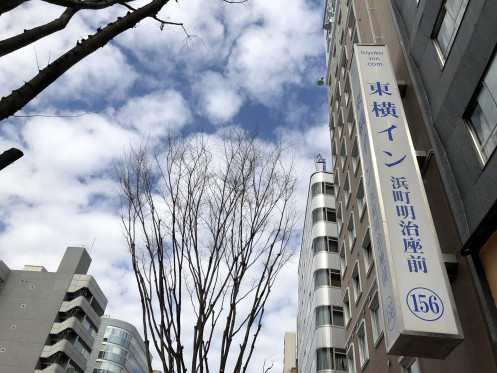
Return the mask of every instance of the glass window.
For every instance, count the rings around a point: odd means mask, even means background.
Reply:
[[[75,343],[74,345],[77,350],[86,358],[84,359],[88,359],[89,355],[90,355],[90,351],[80,342],[79,338],[78,338]]]
[[[363,178],[361,176],[356,193],[357,203],[360,217],[362,221],[362,218],[365,210],[366,204],[366,200],[364,190],[363,182]]]
[[[317,196],[315,195],[321,194],[334,195],[334,188],[332,183],[320,182],[316,182],[318,183],[314,183],[311,187],[311,193],[312,197]]]
[[[420,362],[419,364],[419,359],[414,357],[409,357],[403,356],[399,358],[399,363],[401,367],[402,371],[402,373],[421,373]]]
[[[355,262],[354,268],[352,272],[352,281],[354,293],[354,299],[356,303],[357,303],[359,299],[362,292],[360,277],[360,273],[359,268],[358,261]]]
[[[350,305],[349,288],[347,288],[344,294],[343,300],[343,305],[344,317],[345,325],[349,325],[347,324],[350,322],[351,316],[350,309]]]
[[[351,344],[347,352],[347,361],[348,363],[349,373],[356,373],[356,369],[354,351],[354,346],[355,345]]]
[[[332,150],[332,167],[334,168],[337,164],[337,146],[335,141],[333,141]],[[336,187],[337,185],[336,181],[337,177],[336,172],[334,178],[335,182],[334,183]]]
[[[316,328],[320,326],[325,325],[343,326],[344,324],[343,311],[342,307],[332,306],[326,305],[317,307],[315,312],[316,314],[316,322],[315,324]]]
[[[331,286],[336,287],[341,287],[341,279],[340,275],[338,271],[330,270],[330,282]]]
[[[319,183],[314,183],[311,187],[311,191],[312,197],[316,196],[316,195],[324,193],[323,192],[323,183],[321,182],[317,182]]]
[[[343,225],[342,212],[342,204],[340,203],[337,211],[336,216],[338,228],[338,234],[339,236]],[[336,183],[335,185],[337,185]]]
[[[497,145],[497,60],[494,55],[488,70],[485,74],[480,86],[476,101],[470,114],[470,121],[471,127],[477,146],[484,161],[488,159],[495,149]]]
[[[357,174],[358,167],[360,163],[360,160],[358,148],[358,144],[357,137],[355,137],[354,142],[352,148],[351,155],[354,174]]]
[[[325,194],[330,195],[334,195],[334,187],[332,183],[326,183],[325,181],[324,186]]]
[[[341,147],[340,154],[340,158],[342,171],[345,167],[346,162],[346,157],[347,153],[346,150],[346,146],[345,141],[344,141]]]
[[[435,26],[434,35],[440,54],[442,61],[445,62],[453,43],[465,11],[467,6],[468,0],[445,0],[443,4]]]
[[[378,293],[376,292],[371,301],[369,306],[372,324],[373,336],[373,341],[376,343],[383,334],[383,321],[379,302],[378,297]]]
[[[364,320],[363,320],[360,325],[357,332],[358,342],[359,355],[361,367],[364,367],[369,358],[369,354],[368,350],[366,332]]]
[[[314,272],[314,288],[316,289],[319,287],[324,286],[341,287],[341,281],[340,274],[336,271],[328,269],[319,269]]]
[[[338,253],[338,244],[337,240],[331,237],[325,236],[319,236],[321,237],[316,237],[313,241],[313,246],[314,254],[325,251],[330,252]]]
[[[353,112],[352,108],[351,110],[350,108],[349,113],[347,120],[349,135],[350,136],[352,136],[355,125],[355,120]]]
[[[347,362],[347,358],[344,349],[335,348],[335,370],[347,372],[348,371]]]
[[[346,46],[344,46],[342,50],[341,67],[340,65],[342,76],[345,77],[347,64]],[[340,43],[343,45],[344,32],[342,29],[341,38],[342,42]]]
[[[368,226],[365,234],[364,235],[361,245],[363,249],[364,262],[366,274],[368,276],[374,263],[374,259],[372,250],[370,234],[370,230]]]
[[[323,208],[317,208],[313,210],[312,214],[313,224],[325,220],[329,222],[336,222],[336,213],[334,209],[321,207]]]
[[[329,286],[329,281],[328,270],[326,269],[319,269],[314,272],[314,288],[316,289],[321,286]]]
[[[316,320],[315,324],[316,328],[323,325],[332,325],[332,319],[331,306],[319,306],[321,307],[317,307],[315,312],[316,314]]]
[[[350,183],[349,172],[347,172],[343,187],[345,200],[345,204],[347,207],[350,200],[351,193],[350,188]]]
[[[354,31],[355,21],[355,17],[354,12],[352,7],[350,10],[348,23],[347,26],[349,36],[351,37]]]
[[[349,246],[351,252],[353,250],[356,239],[355,225],[354,222],[354,216],[355,215],[351,214],[347,227],[348,236],[349,240]]]
[[[334,209],[326,208],[326,220],[329,222],[336,222],[336,213]]]
[[[333,321],[333,325],[338,326],[344,326],[344,316],[343,309],[342,307],[334,306],[333,305],[332,311]]]
[[[316,350],[317,356],[317,371],[326,370],[332,370],[333,368],[333,352],[332,348],[321,348]]]
[[[347,371],[347,361],[345,353],[345,350],[337,348],[320,348],[316,350],[316,363],[317,371],[330,370]]]
[[[343,114],[343,110],[342,107],[339,111],[338,124],[338,137],[341,138],[343,133],[344,125]]]
[[[345,245],[343,243],[342,246],[340,250],[340,264],[341,274],[343,278],[346,272],[347,264],[345,249]]]

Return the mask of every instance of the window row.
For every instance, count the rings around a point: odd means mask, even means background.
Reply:
[[[334,195],[334,188],[332,183],[322,182],[316,182],[318,183],[314,183],[311,187],[311,193],[312,197],[317,196],[315,195],[321,194]]]
[[[338,241],[334,238],[327,236],[320,236],[313,239],[313,250],[314,254],[316,254],[320,252],[329,252],[338,253]]]
[[[344,320],[343,307],[326,305],[322,306],[316,307],[315,314],[315,327],[317,328],[321,326],[328,325],[344,327]]]
[[[383,320],[377,292],[376,292],[368,306],[370,313],[374,345],[376,346],[383,334]],[[365,321],[363,319],[356,331],[359,361],[362,370],[369,359],[369,355],[368,340]],[[355,357],[352,344],[347,353],[348,364],[350,368],[350,372],[356,372],[355,365]]]
[[[364,267],[365,273],[368,278],[374,264],[374,255],[373,253],[369,227],[368,227],[362,239],[361,246],[363,251]],[[345,246],[343,242],[339,252],[340,266],[340,271],[343,278],[347,269],[347,256]],[[354,247],[353,242],[355,242],[355,234],[349,233],[349,241],[353,236],[353,241],[351,241],[350,252],[352,252]],[[356,261],[356,267],[358,264]]]
[[[322,221],[332,222],[336,222],[336,213],[335,209],[323,207],[319,207],[321,208],[317,208],[312,211],[312,220],[313,224]]]
[[[316,350],[316,364],[317,372],[321,371],[325,371],[331,370],[348,372],[348,368],[346,355],[344,349],[336,348],[321,348]]]
[[[314,289],[317,289],[319,287],[324,286],[341,287],[341,277],[339,271],[334,270],[330,269],[319,269],[314,272]]]
[[[469,124],[469,128],[482,162],[486,163],[497,147],[497,59],[494,55],[475,93],[475,96],[468,108],[465,117]],[[469,0],[445,0],[442,5],[436,22],[432,36],[436,46],[442,64],[445,64],[453,44],[469,2]]]

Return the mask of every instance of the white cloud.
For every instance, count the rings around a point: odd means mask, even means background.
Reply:
[[[123,125],[129,128],[133,128],[144,136],[150,135],[150,137],[162,136],[170,132],[175,132],[183,127],[191,118],[190,107],[179,91],[167,90],[162,92],[156,92],[140,97],[132,97],[128,101],[122,108],[118,109],[116,116],[117,120]]]
[[[205,114],[211,122],[215,123],[219,121],[224,122],[232,118],[238,111],[242,103],[242,99],[230,81],[224,78],[220,74],[209,71],[202,75],[198,83],[194,84],[194,92],[200,96],[199,98],[200,112]]]

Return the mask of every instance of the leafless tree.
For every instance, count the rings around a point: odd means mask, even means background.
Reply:
[[[161,19],[157,17],[158,12],[166,6],[170,0],[150,0],[144,5],[138,8],[131,7],[132,0],[30,0],[45,2],[64,9],[60,17],[32,29],[26,29],[18,35],[0,41],[0,57],[6,55],[35,42],[47,36],[65,29],[70,20],[79,10],[86,9],[96,11],[114,6],[121,6],[123,10],[121,15],[113,22],[98,27],[94,33],[81,40],[74,40],[75,45],[41,70],[31,79],[5,97],[0,98],[0,120],[7,118],[22,108],[46,88],[72,67],[122,33],[134,27],[145,18],[150,17],[159,22],[161,30],[166,25],[171,25],[183,28],[188,37],[190,37],[182,23],[173,22]],[[0,0],[0,15],[11,11],[29,0]],[[242,3],[248,0],[222,0],[229,3]]]
[[[266,303],[277,275],[293,253],[290,243],[296,218],[292,196],[295,190],[296,177],[292,166],[284,166],[284,146],[267,147],[255,137],[239,131],[228,131],[219,141],[205,134],[198,134],[185,138],[168,138],[160,149],[149,152],[146,146],[131,150],[116,168],[120,183],[122,203],[122,220],[142,303],[143,321],[147,350],[151,341],[160,357],[164,373],[205,372],[246,372],[261,328]]]

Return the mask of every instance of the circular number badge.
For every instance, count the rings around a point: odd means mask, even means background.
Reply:
[[[443,315],[444,307],[442,300],[434,291],[426,288],[419,287],[411,290],[407,295],[406,300],[409,310],[417,317],[426,321],[434,321],[439,319]]]

